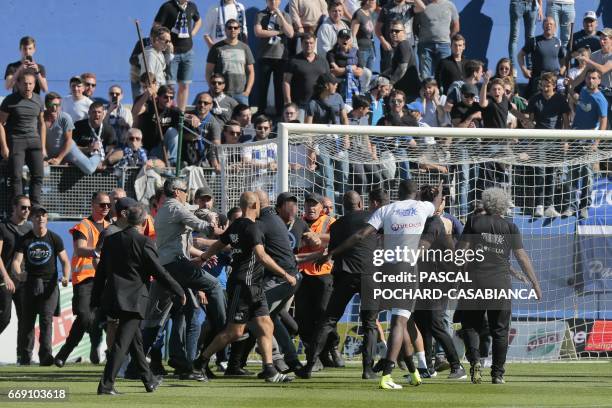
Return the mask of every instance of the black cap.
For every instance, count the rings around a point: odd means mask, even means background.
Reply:
[[[75,83],[75,82],[79,84],[83,84],[83,81],[81,77],[79,76],[74,76],[72,77],[71,77],[69,82],[70,84]]]
[[[278,195],[276,202],[276,206],[278,207],[282,206],[285,202],[290,201],[298,202],[298,200],[297,196],[289,192],[283,192]]]
[[[351,32],[347,29],[343,29],[338,32],[337,37],[338,39],[343,38],[351,38]]]
[[[330,73],[325,73],[321,75],[320,75],[317,82],[321,85],[325,85],[327,83],[336,83],[336,84],[340,82],[335,76]]]
[[[311,192],[307,192],[304,196],[304,200],[305,202],[310,201],[314,201],[318,203],[322,203],[323,201],[323,197],[320,195],[316,193]]]
[[[115,211],[117,214],[121,212],[122,211],[135,206],[139,204],[138,203],[135,199],[127,197],[123,197],[116,200],[115,205]]]
[[[479,94],[479,92],[477,86],[473,84],[468,83],[464,83],[461,87],[461,90],[462,94],[471,94],[475,96]]]
[[[211,190],[210,187],[206,186],[202,186],[204,187],[201,187],[196,190],[194,198],[197,199],[201,197],[208,196],[212,198],[213,196],[212,188]]]
[[[48,213],[48,211],[45,207],[40,204],[34,204],[31,209],[31,212],[30,212],[32,215],[38,213],[42,212],[44,213]]]

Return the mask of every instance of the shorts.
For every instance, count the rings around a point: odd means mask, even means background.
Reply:
[[[169,85],[175,85],[177,82],[187,84],[192,82],[194,66],[194,54],[193,49],[185,53],[175,54],[174,57],[170,63],[170,74],[167,83]]]
[[[249,286],[243,283],[234,283],[228,286],[228,306],[227,321],[231,323],[240,324],[245,324],[253,318],[258,317],[269,316],[269,311],[266,299],[263,296],[253,300]]]
[[[408,319],[410,319],[412,312],[408,310],[404,309],[394,308],[392,309],[391,310],[391,314],[407,318]]]

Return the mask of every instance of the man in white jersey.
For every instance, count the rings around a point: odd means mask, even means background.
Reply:
[[[433,203],[416,200],[418,186],[413,181],[403,180],[399,183],[398,192],[399,201],[384,206],[375,211],[369,220],[367,226],[347,240],[343,244],[327,254],[325,258],[331,259],[331,257],[340,254],[364,238],[381,230],[384,234],[384,249],[388,251],[395,251],[399,247],[402,253],[409,253],[414,254],[418,248],[427,245],[419,241],[425,225],[426,219],[434,214],[436,208],[440,205],[442,198],[442,181],[438,187],[439,192]],[[383,374],[380,383],[380,388],[387,389],[402,389],[401,385],[394,383],[391,374],[403,344],[407,350],[412,348],[407,328],[407,323],[412,310],[395,308],[392,311],[391,327],[387,347],[387,355],[381,362]],[[419,385],[421,381],[419,374],[415,369],[412,359],[408,359],[412,385]],[[397,264],[416,263],[416,259],[398,259],[392,262],[387,262],[386,266],[395,269]]]

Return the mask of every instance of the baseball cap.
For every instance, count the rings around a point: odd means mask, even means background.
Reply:
[[[115,212],[118,213],[131,207],[135,207],[138,203],[135,199],[128,197],[122,197],[117,200],[115,204]]]
[[[323,199],[324,198],[320,195],[316,193],[311,192],[307,192],[304,196],[304,202],[310,201],[314,201],[318,203],[322,203]]]
[[[45,207],[40,204],[36,204],[32,206],[31,210],[31,214],[44,213],[48,213],[48,211]]]
[[[204,186],[202,187],[201,187],[196,190],[194,198],[197,199],[201,197],[203,197],[208,196],[212,198],[213,197],[213,193],[209,186]]]
[[[351,32],[347,29],[343,29],[338,32],[337,37],[338,39],[343,38],[351,38]]]
[[[298,202],[298,200],[297,196],[289,192],[283,192],[278,195],[276,202],[276,206],[278,207],[282,206],[285,202],[290,201]]]
[[[464,83],[461,87],[461,93],[463,94],[467,94],[478,95],[479,92],[477,87],[476,86],[476,85],[468,83]]]
[[[326,84],[327,83],[339,83],[339,81],[335,76],[330,73],[325,73],[321,75],[320,75],[318,79],[318,83],[322,85]]]
[[[380,86],[391,85],[390,82],[389,78],[388,78],[384,76],[379,76],[373,81],[371,81],[370,88],[371,90]]]
[[[419,100],[415,100],[407,105],[407,109],[411,111],[416,111],[422,114],[424,113],[423,105]]]
[[[597,20],[597,16],[595,12],[590,10],[591,11],[587,11],[584,15],[583,20],[587,19],[596,20]]]

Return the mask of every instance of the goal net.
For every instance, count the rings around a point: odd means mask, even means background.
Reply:
[[[514,300],[508,359],[529,360],[612,356],[612,188],[612,132],[392,127],[280,124],[276,138],[248,144],[220,145],[222,206],[225,211],[237,205],[241,192],[259,189],[266,191],[274,202],[276,194],[282,191],[292,191],[302,201],[305,192],[315,192],[329,198],[333,204],[333,216],[342,216],[342,195],[349,190],[358,191],[368,209],[368,194],[377,188],[387,192],[392,202],[397,199],[397,185],[401,179],[412,179],[419,185],[444,183],[446,212],[463,223],[479,204],[483,189],[499,186],[508,192],[512,201],[507,215],[520,229],[525,247],[533,263],[544,293],[543,300]],[[346,356],[357,356],[360,342],[359,317],[359,299],[357,295],[348,307],[338,328]],[[515,280],[512,287],[529,288],[525,283]],[[388,316],[381,314],[382,323]]]

